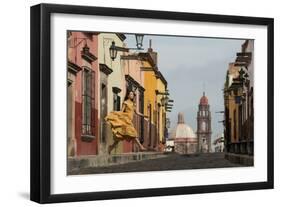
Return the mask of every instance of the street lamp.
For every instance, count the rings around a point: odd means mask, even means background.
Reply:
[[[116,46],[114,41],[112,41],[112,43],[109,49],[111,59],[114,61],[115,57],[116,59],[117,53],[118,51],[127,52],[130,50],[128,48],[124,48],[122,47]]]
[[[129,52],[129,49],[132,49],[143,50],[142,45],[143,47],[143,39],[144,35],[142,34],[135,34],[136,42],[136,44],[137,48],[125,48],[117,46],[116,46],[114,41],[112,41],[112,43],[109,49],[111,59],[114,61],[114,60],[117,56],[117,52],[120,51],[125,52]]]
[[[161,106],[165,106],[167,103],[169,99],[166,95],[165,97],[162,97],[161,100]]]
[[[115,59],[117,55],[117,51],[115,47],[116,47],[115,44],[115,42],[113,41],[109,49],[111,59],[114,60]]]
[[[137,49],[141,49],[143,45],[143,43],[142,45],[143,41],[144,35],[142,34],[135,34],[136,41],[137,45],[136,43]]]

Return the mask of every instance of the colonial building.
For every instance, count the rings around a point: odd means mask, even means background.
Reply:
[[[242,90],[240,90],[238,95],[238,90],[243,88],[239,87],[240,83],[239,78],[239,74],[240,66],[235,66],[235,63],[230,63],[229,66],[227,73],[227,79],[225,85],[224,91],[225,111],[225,128],[226,148],[227,152],[238,152],[239,134],[241,127],[241,123],[238,117],[238,114],[241,114],[242,110],[242,106],[239,104],[237,104],[239,100],[238,101],[238,96],[243,94]]]
[[[136,110],[141,113],[143,114],[144,112],[144,93],[145,89],[144,86],[144,74],[141,69],[143,65],[143,64],[139,57],[138,53],[130,53],[126,54],[121,57],[123,70],[124,70],[126,85],[127,89],[130,90],[134,91],[134,92],[136,96],[135,98],[136,102]],[[144,119],[143,117],[136,114],[134,116],[133,122],[136,129],[138,133],[140,142],[143,143],[144,141]],[[131,151],[137,151],[138,149],[132,142],[131,145]]]
[[[98,79],[97,75],[99,71],[98,68],[98,56],[97,52],[98,48],[98,33],[78,32],[68,32],[68,53],[67,76],[67,124],[68,156],[91,155],[95,155],[98,153],[99,133],[98,110]]]
[[[174,151],[180,154],[189,154],[196,153],[197,151],[198,145],[198,141],[196,135],[191,127],[184,122],[184,117],[183,113],[179,113],[178,116],[178,121],[176,127],[173,129],[172,129],[169,141],[169,146],[170,144],[172,148],[174,144]],[[174,143],[170,143],[172,139]]]
[[[197,119],[197,128],[198,148],[198,152],[203,153],[211,152],[211,136],[212,132],[211,125],[211,117],[210,106],[208,102],[208,98],[205,96],[205,92],[203,92],[203,96],[201,98],[198,106]]]
[[[124,34],[116,33],[72,32],[68,32],[68,53],[67,76],[67,142],[68,172],[75,170],[82,163],[91,166],[105,166],[109,163],[126,162],[136,159],[131,152],[138,152],[139,148],[131,141],[125,140],[119,143],[111,152],[112,156],[108,156],[108,146],[113,143],[113,137],[111,126],[105,122],[104,117],[112,111],[117,111],[121,110],[127,91],[131,90],[136,94],[135,98],[137,111],[147,116],[148,118],[135,114],[133,119],[133,123],[138,133],[140,141],[149,151],[164,151],[165,136],[167,136],[166,117],[166,104],[168,100],[167,83],[163,75],[159,70],[157,64],[157,53],[150,46],[146,52],[137,53],[127,49],[124,41],[126,37]],[[114,44],[118,49],[113,59],[112,52],[112,48]],[[162,153],[151,153],[151,155],[159,155]]]
[[[106,107],[101,104],[101,114],[103,107],[107,108],[104,111],[108,113],[112,110],[120,110],[121,106],[120,105],[124,100],[127,90],[132,90],[135,94],[136,110],[142,114],[146,115],[149,118],[144,118],[136,114],[134,116],[133,122],[139,136],[140,141],[148,150],[159,151],[163,150],[163,146],[166,129],[166,106],[165,102],[168,98],[166,93],[167,89],[167,82],[157,66],[157,53],[153,51],[150,40],[150,46],[147,52],[143,52],[139,53],[135,52],[123,52],[117,53],[117,56],[114,61],[111,60],[108,53],[111,42],[114,41],[116,46],[123,47],[123,48],[127,46],[122,42],[123,40],[121,34],[111,34],[101,33],[99,36],[99,53],[101,56],[100,61],[100,70],[104,69],[105,72],[108,72],[108,75],[102,73],[101,70],[100,79],[108,89],[112,87],[112,92],[108,90],[107,99],[102,102],[109,103]],[[138,151],[138,147],[132,142],[125,141],[120,143],[113,153],[122,153]],[[104,131],[101,123],[101,135],[103,132],[109,141],[113,138],[108,125],[104,126],[105,130]],[[112,103],[110,97],[114,98]],[[100,86],[101,90],[104,87]]]
[[[153,51],[150,41],[150,46],[146,52],[137,53],[126,50],[118,51],[117,55],[113,61],[110,55],[110,48],[113,43],[120,48],[126,48],[124,41],[126,37],[124,34],[116,33],[68,32],[68,65],[67,69],[68,81],[68,102],[67,111],[68,115],[67,130],[68,156],[73,157],[84,155],[103,155],[107,154],[107,149],[109,145],[113,143],[113,137],[110,126],[104,121],[104,117],[111,111],[120,111],[127,91],[132,89],[136,95],[136,110],[149,118],[145,118],[135,114],[133,122],[139,136],[140,141],[149,150],[158,151],[162,151],[165,140],[165,135],[167,131],[166,124],[166,102],[168,98],[167,89],[167,82],[157,66],[157,52]],[[126,141],[120,142],[111,154],[119,154],[138,151],[138,149],[133,142]]]
[[[247,165],[253,165],[254,141],[254,135],[253,131],[254,121],[254,113],[253,96],[254,92],[253,81],[253,68],[254,46],[254,40],[246,40],[242,46],[241,51],[237,53],[237,57],[235,62],[229,64],[229,67],[227,71],[224,92],[225,114],[225,119],[224,123],[225,129],[224,133],[225,137],[226,158],[234,162]]]
[[[146,91],[145,89],[144,96],[144,114],[148,117],[144,122],[144,132],[145,134],[144,141],[143,145],[147,148],[151,150],[152,150],[156,149],[157,143],[157,138],[156,140],[157,135],[156,126],[157,116],[156,118],[157,100],[156,93],[155,93],[157,86],[157,80],[155,75],[156,73],[156,65],[150,54],[151,53],[140,53],[139,55],[142,60],[143,65],[142,70],[144,73],[144,84]]]
[[[107,149],[109,144],[112,144],[113,140],[113,135],[112,135],[110,126],[104,121],[104,117],[111,111],[119,111],[122,107],[121,105],[124,100],[125,95],[126,91],[125,78],[125,74],[122,66],[121,57],[125,52],[118,52],[116,57],[114,61],[111,59],[109,49],[113,42],[114,42],[116,46],[123,47],[124,45],[125,35],[120,33],[100,33],[98,36],[99,48],[98,46],[99,66],[99,96],[99,103],[100,137],[100,143],[99,147],[100,151],[100,154],[107,154]],[[120,153],[132,150],[131,149],[131,144],[124,142],[123,145],[121,143],[116,147],[112,153]]]
[[[214,141],[213,142],[214,148],[214,152],[224,152],[224,134],[221,135],[216,137]]]
[[[159,149],[158,150],[158,151],[162,151],[163,150],[161,146],[165,145],[167,129],[166,120],[166,106],[168,98],[167,86],[167,82],[166,80],[160,71],[158,70],[156,75],[157,81],[157,88],[155,92],[156,92],[157,100],[157,126],[156,126],[158,133],[157,141]]]
[[[144,75],[144,89],[145,87],[144,96],[144,113],[148,118],[144,120],[144,136],[143,145],[150,150],[157,151],[162,151],[164,146],[165,141],[164,137],[167,130],[166,127],[166,100],[168,100],[167,86],[167,82],[162,74],[159,69],[157,63],[157,52],[153,51],[150,41],[150,46],[147,52],[138,54],[139,58],[142,62],[142,66],[141,69]]]
[[[165,152],[174,152],[174,139],[169,137],[170,138],[166,139],[165,146]]]

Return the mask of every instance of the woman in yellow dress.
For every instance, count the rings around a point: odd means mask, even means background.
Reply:
[[[138,135],[138,134],[133,124],[133,119],[134,113],[144,117],[147,117],[142,114],[137,112],[136,110],[136,106],[134,100],[135,95],[133,91],[129,91],[125,101],[123,102],[122,109],[121,111],[113,111],[108,114],[105,118],[105,121],[111,124],[112,134],[113,132],[114,138],[114,143],[108,147],[108,153],[110,154],[112,150],[116,147],[119,142],[124,140],[133,141],[138,145],[141,151],[145,151],[147,149],[139,142]]]

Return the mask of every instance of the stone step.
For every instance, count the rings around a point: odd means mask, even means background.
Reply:
[[[91,155],[75,157],[69,157],[68,160],[67,170],[68,168],[68,174],[75,174],[75,172],[79,172],[80,169],[92,167],[100,167],[116,165],[123,164],[131,162],[136,162],[145,160],[154,159],[165,157],[168,156],[162,152],[132,152],[130,153],[115,154],[107,155],[109,154],[97,155]]]

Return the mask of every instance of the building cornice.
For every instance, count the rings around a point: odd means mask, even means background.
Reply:
[[[162,73],[158,70],[156,72],[156,78],[160,78],[160,80],[165,84],[163,85],[167,86],[167,82]]]
[[[80,71],[83,69],[76,64],[68,60],[67,67],[69,72],[73,73],[75,75]]]
[[[135,80],[129,75],[125,75],[125,78],[128,82],[132,82],[136,87],[142,91],[145,91],[144,87],[139,84],[141,83],[139,83]]]
[[[122,90],[120,88],[116,87],[112,87],[112,89],[113,93],[117,93],[117,94],[121,92]]]
[[[126,36],[122,33],[116,33],[117,37],[123,42],[126,38]]]
[[[106,74],[107,75],[111,74],[113,71],[112,69],[105,64],[99,64],[100,71]]]
[[[97,57],[89,51],[89,47],[86,46],[88,45],[86,45],[81,52],[82,58],[86,60],[87,62],[91,63],[96,60],[97,60]]]
[[[157,68],[156,65],[156,63],[154,62],[152,57],[151,54],[146,52],[147,53],[139,53],[138,56],[142,59],[140,60],[147,61],[148,61],[152,67]]]
[[[131,54],[127,55],[121,55],[121,59],[124,60],[139,60],[140,59],[138,55],[139,54]]]

